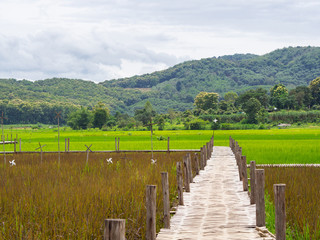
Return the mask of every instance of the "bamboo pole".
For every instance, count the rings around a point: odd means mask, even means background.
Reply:
[[[248,184],[247,169],[246,156],[241,156],[242,173],[243,189],[243,191],[248,191]]]
[[[104,233],[104,240],[125,240],[125,219],[107,219],[105,220]]]
[[[274,193],[275,213],[275,224],[276,240],[285,240],[286,238],[286,220],[285,201],[285,189],[286,185],[284,184],[275,184],[273,185],[274,189]]]
[[[146,190],[146,215],[147,213],[146,222],[146,240],[155,240],[156,238],[156,186],[154,185],[147,185]]]
[[[256,190],[255,181],[255,175],[256,165],[255,161],[251,161],[250,164],[250,186],[251,190],[250,199],[250,204],[255,204],[255,196],[256,192],[255,188]]]
[[[257,169],[255,170],[256,192],[256,226],[259,227],[265,226],[265,207],[264,190],[265,184],[264,173],[264,169]]]
[[[169,187],[168,172],[162,172],[161,175],[162,182],[163,198],[163,202],[164,210],[163,208],[164,220],[164,228],[170,228],[170,206],[169,191]]]
[[[189,170],[187,157],[186,155],[183,159],[183,164],[184,164],[183,168],[184,172],[184,184],[186,192],[190,192],[190,185],[189,174]]]
[[[177,162],[177,177],[178,193],[179,205],[184,205],[183,194],[183,185],[182,170],[182,166],[181,162]]]

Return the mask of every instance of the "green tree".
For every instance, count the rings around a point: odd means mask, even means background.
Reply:
[[[160,115],[156,120],[156,122],[158,126],[158,130],[163,130],[165,125],[165,120],[163,116],[164,115]]]
[[[91,114],[88,110],[87,108],[82,107],[78,110],[73,112],[69,115],[67,124],[73,129],[75,130],[80,129],[87,129],[90,123],[91,118]]]
[[[253,97],[254,98],[258,100],[262,106],[266,107],[268,106],[269,98],[267,94],[267,90],[260,88],[256,88],[258,89],[251,89],[239,95],[235,102],[235,106],[240,107],[247,102],[248,102],[249,99]]]
[[[293,100],[293,104],[295,109],[299,109],[303,107],[309,107],[311,104],[312,100],[312,96],[310,88],[306,86],[299,86],[294,89],[292,89],[289,93],[289,98]]]
[[[273,105],[280,109],[287,107],[288,99],[288,95],[289,97],[288,91],[284,85],[280,83],[281,84],[276,84],[275,86],[270,89],[270,93],[271,99],[270,98],[271,104],[272,105]]]
[[[149,101],[147,101],[143,109],[136,109],[135,112],[135,119],[142,122],[145,125],[147,125],[151,123],[152,119],[156,114],[156,113],[151,104]]]
[[[109,117],[109,110],[104,103],[100,102],[94,107],[93,116],[93,127],[97,127],[100,129],[106,124]]]
[[[215,109],[217,108],[218,100],[219,96],[218,93],[210,92],[200,92],[196,97],[194,101],[194,105],[199,109],[206,110],[211,109]]]
[[[227,102],[235,103],[236,99],[238,98],[238,94],[232,91],[228,92],[224,95],[224,100]]]
[[[250,98],[243,106],[243,110],[244,110],[247,116],[247,123],[251,123],[253,124],[258,123],[257,119],[257,115],[259,111],[261,108],[261,103],[255,98]]]
[[[317,104],[318,106],[320,103],[320,77],[317,77],[317,78],[311,81],[309,85],[310,91],[311,89],[312,99],[313,97],[312,101],[313,105]]]

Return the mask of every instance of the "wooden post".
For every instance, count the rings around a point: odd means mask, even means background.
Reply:
[[[67,152],[67,139],[65,137],[65,152]]]
[[[22,151],[21,148],[22,150],[21,145],[21,138],[19,138],[19,149],[20,153]]]
[[[118,137],[118,151],[120,151],[120,147],[119,149],[120,145],[120,137]]]
[[[42,147],[41,146],[41,151],[40,156],[41,162],[42,164],[43,154]]]
[[[119,151],[117,149],[117,136],[115,139],[115,151]]]
[[[183,170],[184,168],[184,183],[186,192],[190,192],[190,185],[189,174],[188,159],[186,155],[183,159],[184,166]]]
[[[255,175],[256,165],[255,161],[251,161],[250,164],[250,186],[251,190],[250,197],[250,204],[255,204]]]
[[[170,228],[170,206],[169,191],[169,187],[168,172],[161,172],[162,185],[163,193],[163,202],[164,210],[163,212],[164,216],[164,228]]]
[[[286,238],[286,220],[285,201],[285,189],[286,185],[284,184],[275,184],[273,185],[274,189],[274,193],[275,213],[275,224],[276,240],[285,240]]]
[[[260,227],[265,226],[265,207],[264,190],[265,184],[264,173],[264,169],[257,169],[255,170],[256,194],[256,226]]]
[[[107,219],[105,220],[104,233],[104,240],[125,240],[125,219]]]
[[[204,156],[204,166],[208,165],[207,164],[207,150],[206,145],[203,146]]]
[[[89,151],[93,151],[89,148],[91,148],[92,144],[88,147],[89,146],[85,145],[87,149],[86,152],[87,153],[86,156],[86,167],[88,165],[89,157]]]
[[[16,140],[18,139],[14,139],[14,153],[16,153]]]
[[[242,168],[241,159],[242,153],[242,149],[240,146],[238,149],[237,155],[237,159],[239,174],[239,178],[241,182],[242,180]]]
[[[146,212],[147,216],[146,221],[146,240],[155,240],[156,238],[156,186],[154,185],[147,185],[146,190]]]
[[[246,156],[241,156],[242,172],[243,189],[243,191],[248,191],[248,184],[247,169]]]
[[[189,170],[188,168],[189,176],[189,180],[191,184],[193,182],[193,178],[192,167],[191,155],[189,152],[187,155],[188,166]]]
[[[200,168],[199,165],[199,161],[198,154],[196,153],[194,153],[195,159],[195,167],[196,175],[199,175]]]
[[[200,170],[204,170],[204,161],[203,156],[204,158],[203,151],[203,147],[201,147],[200,152]]]
[[[177,162],[177,177],[178,193],[179,205],[184,205],[183,196],[183,185],[182,170],[182,166],[181,162]]]
[[[167,140],[167,151],[170,152],[170,137],[168,137]]]

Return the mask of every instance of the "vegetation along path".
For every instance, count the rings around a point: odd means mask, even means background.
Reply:
[[[242,183],[239,179],[237,164],[234,155],[229,147],[214,147],[212,157],[207,163],[205,170],[200,172],[200,175],[196,176],[190,186],[190,193],[184,193],[184,206],[179,206],[177,212],[171,219],[171,229],[161,229],[156,240],[179,239],[206,239],[210,240],[235,239],[239,240],[244,239],[268,239],[259,236],[258,232],[255,228],[255,205],[250,205],[248,193],[243,191]]]

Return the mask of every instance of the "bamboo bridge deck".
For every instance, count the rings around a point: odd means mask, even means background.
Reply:
[[[161,229],[156,240],[192,240],[196,239],[200,240],[224,240],[228,239],[236,240],[267,239],[274,239],[267,237],[261,237],[255,227],[255,205],[250,205],[250,200],[247,192],[243,191],[242,183],[239,179],[237,164],[234,155],[229,147],[214,147],[212,157],[208,161],[205,170],[200,171],[200,174],[196,176],[190,186],[190,193],[184,192],[184,206],[179,206],[176,213],[171,219],[171,225],[170,229]]]

